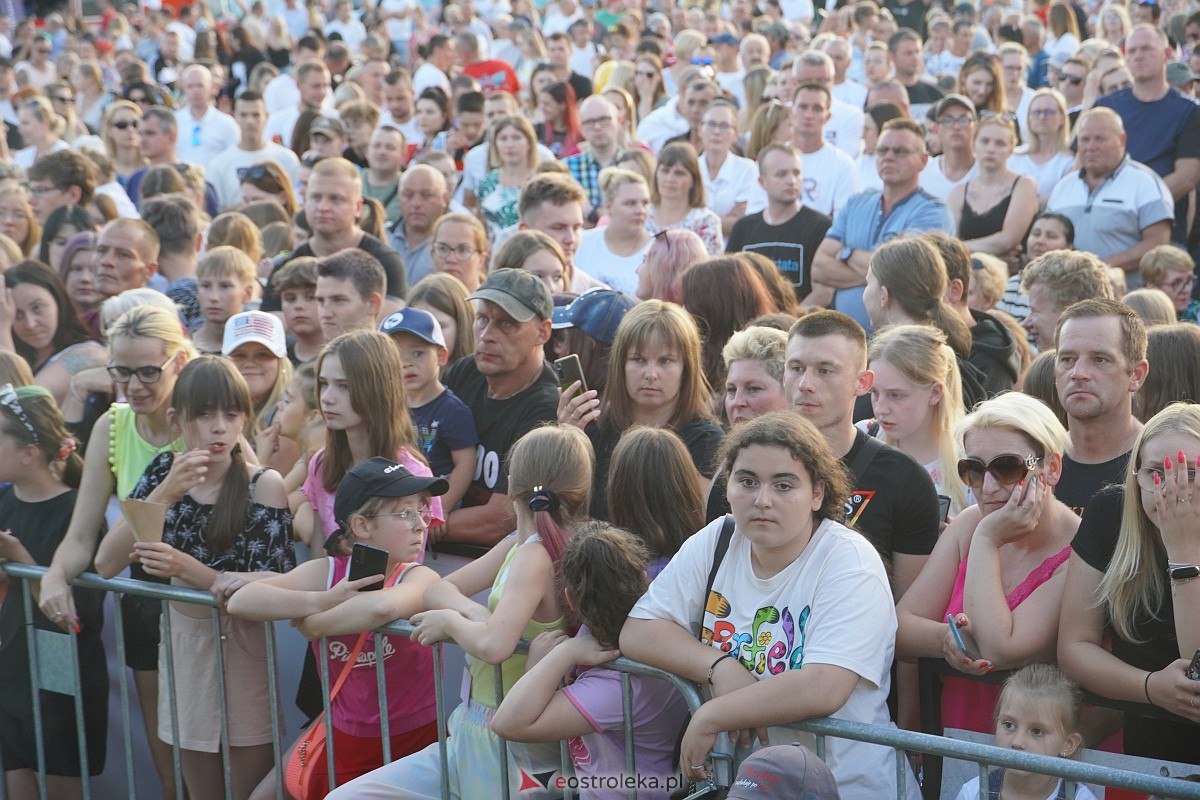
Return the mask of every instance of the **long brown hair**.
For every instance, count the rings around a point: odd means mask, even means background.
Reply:
[[[647,587],[646,569],[649,554],[635,535],[606,523],[593,521],[584,523],[571,538],[562,561],[563,584],[581,621],[587,624],[590,632],[604,647],[616,647],[624,621]]]
[[[414,459],[424,461],[407,405],[403,384],[395,379],[404,372],[398,351],[387,335],[375,330],[358,330],[342,334],[327,345],[317,359],[318,394],[325,384],[320,375],[325,360],[331,356],[337,357],[348,380],[348,391],[352,410],[361,417],[366,428],[369,447],[368,457],[382,457],[394,459],[403,447]],[[321,467],[322,486],[332,493],[342,478],[355,464],[350,449],[347,432],[327,428],[326,444]]]
[[[682,283],[683,305],[695,319],[703,340],[702,361],[704,372],[713,386],[723,386],[725,371],[721,350],[732,335],[759,316],[781,310],[772,299],[757,271],[746,260],[736,255],[728,255],[701,262],[683,274]]]
[[[613,524],[635,533],[646,545],[654,559],[673,557],[685,540],[704,526],[704,495],[701,476],[681,439],[673,431],[636,425],[621,437],[611,457],[607,493],[610,519]]]
[[[890,241],[880,246],[871,257],[870,270],[882,286],[888,290],[890,297],[914,322],[931,324],[945,332],[947,342],[960,358],[969,358],[972,341],[970,330],[962,319],[944,300],[948,279],[947,269],[940,253],[928,242],[918,237],[909,237]]]
[[[84,464],[75,449],[75,441],[67,429],[61,413],[47,389],[35,385],[15,386],[17,402],[26,417],[23,421],[7,404],[0,403],[0,428],[9,435],[21,446],[36,446],[47,464],[63,483],[72,488],[78,488]],[[26,427],[26,422],[33,427],[33,432]]]

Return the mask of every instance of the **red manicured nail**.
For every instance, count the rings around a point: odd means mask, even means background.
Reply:
[[[1169,469],[1172,465],[1171,457],[1167,456],[1164,459],[1164,466]]]
[[[1155,472],[1153,475],[1154,479],[1154,483],[1157,487],[1160,483],[1161,482],[1159,473]]]
[[[1177,455],[1179,464],[1185,463],[1185,457],[1184,453],[1181,448],[1181,450],[1179,450]]]

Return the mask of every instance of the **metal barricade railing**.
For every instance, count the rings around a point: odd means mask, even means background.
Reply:
[[[1200,785],[1176,779],[1028,753],[929,734],[827,718],[783,726],[816,736],[817,754],[825,757],[825,738],[842,738],[890,747],[895,751],[898,797],[904,799],[908,774],[906,751],[975,762],[980,765],[981,788],[986,789],[987,766],[998,766],[1055,776],[1066,780],[1127,789],[1162,797],[1200,800]],[[35,630],[30,582],[40,580],[46,568],[8,563],[2,566],[10,578],[20,578],[26,603],[25,624],[30,643],[30,670],[33,677],[38,773],[46,775],[37,688],[75,695],[76,725],[82,765],[84,798],[90,798],[80,676],[74,635]],[[211,608],[214,642],[221,642],[221,625],[217,605],[209,592],[127,579],[105,579],[86,573],[74,581],[72,586],[156,599],[164,605],[163,642],[169,673],[167,681],[176,795],[184,796],[178,726],[178,697],[172,667],[169,603],[177,601]],[[629,777],[637,774],[632,713],[631,675],[665,680],[682,694],[691,713],[703,702],[696,686],[683,678],[623,657],[603,666],[623,673],[621,682],[625,741],[625,766]],[[265,623],[273,748],[276,796],[285,799],[282,767],[289,743],[280,727],[278,677],[272,623]],[[443,644],[433,647],[434,684],[439,747],[442,764],[442,797],[449,797],[447,730],[448,709],[443,682]],[[376,636],[374,665],[379,693],[383,763],[391,762],[383,637]],[[221,647],[214,647],[217,673],[222,766],[226,777],[226,798],[231,797],[229,737]],[[132,721],[126,675],[118,676],[125,752],[125,774],[131,798],[135,798]],[[118,663],[124,664],[123,616],[120,602],[114,604]],[[331,677],[325,658],[318,659],[325,714],[330,714],[329,692]],[[415,627],[404,619],[377,628],[375,632],[407,637]],[[330,784],[335,785],[333,736],[326,742]],[[563,777],[573,775],[565,742],[559,749]],[[723,761],[732,776],[735,765],[730,755],[712,753],[714,760]],[[494,666],[497,691],[503,691],[501,666]],[[508,774],[502,775],[503,798],[510,798]],[[506,752],[500,752],[501,769],[507,773]],[[637,789],[630,783],[626,794],[635,799]],[[520,642],[518,652],[528,652],[528,641]],[[4,781],[0,781],[0,800],[5,798]],[[65,663],[70,679],[60,675]],[[47,669],[52,660],[58,670]],[[46,798],[44,780],[41,797]]]

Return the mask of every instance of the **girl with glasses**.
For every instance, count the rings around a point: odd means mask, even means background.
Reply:
[[[117,100],[105,109],[100,128],[107,150],[114,163],[117,180],[123,187],[127,187],[131,175],[145,166],[147,162],[140,150],[141,137],[140,132],[142,109],[136,104],[127,100]]]
[[[1032,176],[1037,185],[1039,208],[1044,208],[1052,189],[1063,176],[1072,169],[1075,157],[1069,146],[1070,125],[1066,101],[1060,92],[1051,88],[1043,88],[1034,92],[1027,111],[1027,124],[1028,136],[1025,145],[1009,158],[1009,169],[1015,173]]]
[[[981,404],[958,427],[956,434],[963,457],[957,464],[958,475],[973,492],[975,504],[963,510],[949,524],[917,578],[898,604],[897,656],[907,662],[921,657],[944,658],[957,671],[976,675],[1033,662],[1054,663],[1057,638],[1057,624],[1071,542],[1080,521],[1073,510],[1055,498],[1053,491],[1062,474],[1062,455],[1068,443],[1066,431],[1048,407],[1028,395],[1011,391]],[[942,692],[942,725],[987,733],[993,730],[992,714],[1000,687],[947,677]],[[967,647],[960,647],[950,625],[954,625]]]
[[[454,212],[442,216],[435,222],[431,236],[432,242],[430,246],[434,273],[447,273],[461,281],[469,293],[475,292],[482,283],[487,267],[489,251],[487,231],[476,216],[461,212]]]
[[[275,471],[248,464],[242,450],[243,435],[254,416],[250,390],[231,362],[218,356],[201,356],[183,367],[172,393],[168,421],[182,437],[182,452],[160,452],[148,465],[129,497],[169,506],[162,531],[135,530],[127,520],[120,520],[103,540],[96,557],[97,571],[110,578],[135,559],[151,577],[211,592],[222,608],[241,585],[295,568],[290,512],[282,479]],[[167,692],[160,688],[157,737],[164,742],[180,744],[184,786],[192,799],[224,797],[221,748],[228,747],[232,796],[245,798],[271,768],[273,755],[267,645],[263,626],[221,614],[221,662],[224,675],[225,720],[219,712],[212,617],[208,608],[170,604],[170,648],[159,651],[160,672],[175,683],[178,716],[173,720]]]
[[[182,448],[167,415],[177,378],[192,354],[176,314],[161,308],[141,305],[125,313],[108,328],[109,374],[125,398],[100,417],[92,430],[79,491],[68,531],[42,581],[40,606],[44,614],[65,630],[81,624],[68,583],[91,565],[107,505],[114,492],[119,500],[127,499],[150,462],[163,452]],[[156,600],[146,601],[126,595],[120,604],[124,622],[126,663],[132,668],[152,756],[165,796],[173,797],[174,773],[170,748],[158,739],[158,656],[160,603]],[[148,576],[137,563],[131,568],[131,577],[145,580]]]

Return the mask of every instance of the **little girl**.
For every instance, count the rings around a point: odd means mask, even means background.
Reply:
[[[299,457],[284,476],[285,487],[289,494],[289,503],[302,501],[304,497],[299,490],[307,476],[308,464],[313,454],[323,447],[326,433],[324,423],[317,403],[316,366],[313,361],[299,366],[277,402],[272,424],[259,433],[255,441],[255,449],[261,458],[266,458],[267,454],[279,452],[280,439],[290,440],[299,452]]]
[[[634,534],[594,521],[581,527],[568,544],[562,567],[566,601],[589,630],[571,639],[562,630],[540,634],[531,645],[526,673],[505,697],[492,722],[492,731],[510,740],[528,742],[551,742],[568,738],[573,763],[581,780],[581,800],[614,800],[625,796],[624,790],[587,790],[582,787],[604,785],[585,781],[589,777],[609,780],[626,775],[624,723],[621,672],[593,668],[576,673],[576,665],[587,667],[617,658],[619,633],[630,610],[646,590],[649,553]],[[638,775],[654,776],[662,788],[674,774],[673,747],[688,710],[679,691],[663,680],[631,675],[631,705],[634,735],[635,768]],[[666,788],[655,791],[639,791],[639,798],[666,800]],[[556,690],[563,680],[573,678],[564,689]]]
[[[426,611],[412,617],[415,639],[428,646],[451,638],[468,653],[467,695],[449,718],[448,758],[450,797],[471,799],[497,796],[501,777],[500,752],[504,746],[488,726],[500,699],[493,665],[501,665],[503,692],[507,694],[524,671],[526,656],[513,654],[519,640],[563,627],[563,608],[556,582],[569,535],[585,514],[592,477],[592,451],[586,437],[575,428],[546,426],[531,431],[515,443],[509,452],[509,495],[516,512],[517,530],[479,559],[433,585],[425,594]],[[367,800],[371,798],[441,798],[441,755],[436,743],[418,753],[380,768],[330,793],[330,800]],[[506,745],[511,795],[526,798],[557,797],[560,792],[530,787],[523,775],[559,774],[560,762],[558,744]],[[468,599],[491,586],[486,609]],[[541,784],[554,786],[553,776]]]
[[[101,543],[96,559],[97,570],[108,578],[136,559],[149,575],[211,592],[222,606],[244,584],[295,567],[290,514],[281,477],[273,471],[247,465],[238,442],[254,414],[248,385],[228,359],[204,355],[187,364],[174,387],[168,421],[182,433],[185,453],[164,452],[153,459],[129,497],[169,505],[161,541],[136,541],[127,521],[121,520]],[[208,608],[177,603],[170,606],[172,664],[166,664],[166,648],[160,648],[158,737],[169,744],[173,738],[168,680],[174,678],[184,782],[189,796],[197,800],[224,797],[218,692],[211,613]],[[264,627],[221,614],[222,651],[233,797],[245,798],[272,766],[272,732]]]
[[[444,479],[415,476],[394,461],[376,457],[354,467],[337,487],[334,516],[349,539],[388,550],[387,589],[360,595],[357,590],[383,581],[383,575],[348,582],[349,557],[337,556],[308,561],[288,574],[247,585],[230,599],[229,612],[249,620],[297,619],[297,626],[308,638],[329,637],[324,641],[330,685],[337,680],[359,637],[353,635],[421,611],[423,592],[439,579],[434,571],[413,563],[421,554],[430,517],[430,500],[449,489]],[[383,646],[385,675],[389,686],[389,732],[393,760],[418,751],[437,739],[432,651],[404,637],[386,636]],[[337,784],[341,784],[383,765],[373,632],[364,641],[362,652],[332,704],[332,732]],[[324,797],[329,787],[326,760],[316,761],[310,797]],[[266,776],[254,797],[275,797],[274,775]],[[314,642],[314,652],[320,655],[320,643]]]
[[[51,394],[39,385],[14,387],[6,382],[0,389],[0,479],[12,483],[0,490],[0,561],[48,565],[70,522],[83,466]],[[34,797],[38,795],[37,754],[23,587],[0,572],[0,716],[0,759],[4,766],[8,797]],[[103,593],[77,588],[72,590],[79,621],[75,625],[82,693],[85,740],[89,773],[99,775],[104,769],[106,741],[108,674],[101,634],[103,622]],[[45,788],[49,797],[82,796],[82,769],[73,697],[43,690],[39,697],[46,768]],[[57,631],[60,626],[34,607],[34,627],[41,631]]]
[[[1078,685],[1054,665],[1032,664],[1021,669],[1005,682],[996,708],[995,745],[1043,755],[1070,758],[1079,750],[1083,739],[1079,731],[1079,719],[1082,697]],[[1006,769],[992,769],[989,773],[987,797],[991,800],[1060,800],[1066,796],[1064,781],[1055,777]],[[955,800],[977,800],[979,796],[979,777],[974,777],[962,786]],[[1075,791],[1076,800],[1095,800],[1093,793],[1084,785],[1076,784]]]

